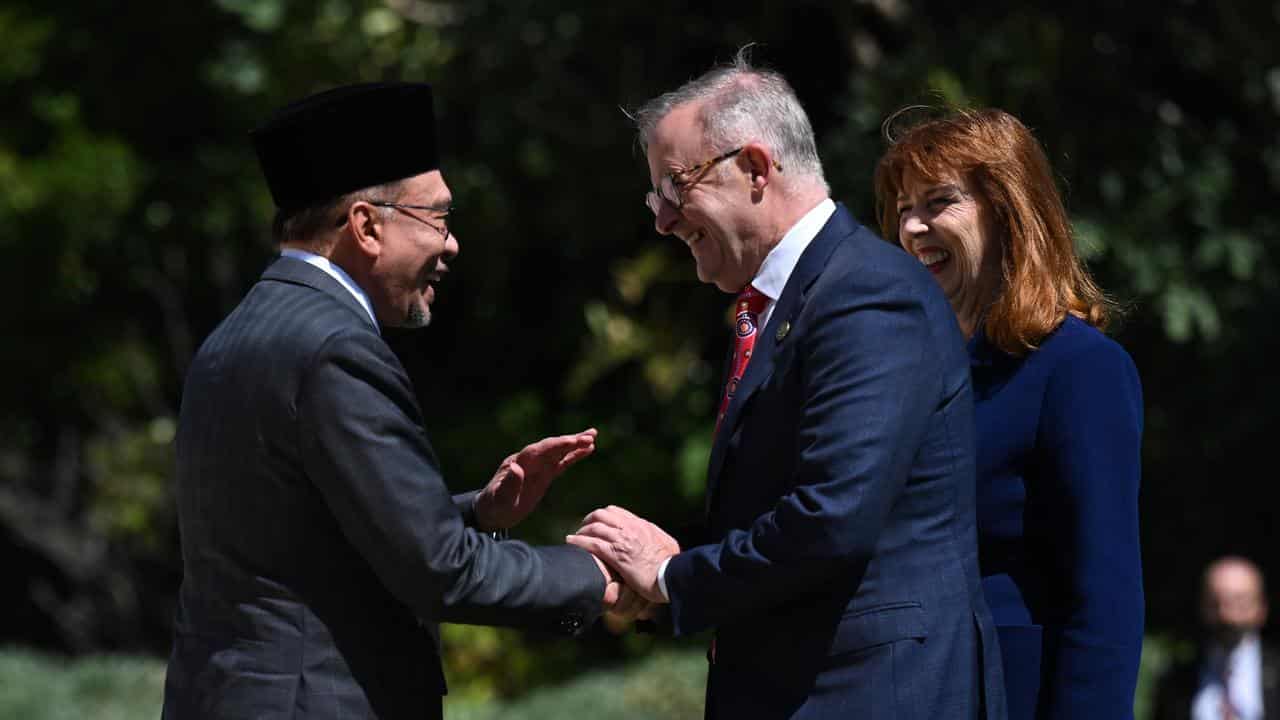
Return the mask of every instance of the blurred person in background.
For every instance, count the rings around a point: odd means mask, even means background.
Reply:
[[[1128,353],[1103,333],[1115,310],[1076,255],[1072,230],[1043,149],[1023,123],[1001,110],[953,111],[899,127],[912,114],[900,111],[884,123],[889,146],[876,168],[874,185],[881,230],[928,268],[948,298],[968,343],[978,428],[977,490],[979,547],[983,589],[997,625],[1011,719],[1132,719],[1144,621],[1138,510],[1143,405],[1139,376]]]
[[[1204,572],[1201,608],[1206,637],[1193,661],[1175,665],[1162,676],[1157,686],[1154,720],[1260,720],[1267,717],[1280,717],[1280,658],[1275,649],[1263,643],[1259,633],[1266,623],[1268,609],[1263,574],[1255,564],[1243,557],[1227,556],[1214,561]]]
[[[436,289],[459,247],[448,225],[453,198],[439,170],[431,90],[420,83],[380,83],[342,87],[304,99],[281,110],[252,136],[277,212],[276,233],[283,252],[202,345],[186,377],[178,429],[176,489],[184,571],[164,692],[164,717],[174,720],[268,718],[440,718],[445,690],[437,622],[448,621],[536,628],[572,635],[582,633],[620,591],[602,564],[581,548],[501,542],[487,533],[509,529],[535,508],[555,476],[594,450],[595,430],[544,439],[507,458],[482,491],[450,496],[424,428],[424,415],[404,369],[381,335],[381,328],[427,326]]]

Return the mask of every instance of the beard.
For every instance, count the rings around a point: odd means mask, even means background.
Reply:
[[[427,327],[430,324],[431,318],[430,310],[425,307],[423,303],[412,303],[407,311],[404,323],[402,327],[409,329],[415,329]]]

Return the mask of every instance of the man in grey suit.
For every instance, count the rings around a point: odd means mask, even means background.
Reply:
[[[535,547],[486,535],[514,525],[536,505],[554,476],[594,450],[595,431],[544,439],[507,458],[482,491],[450,497],[423,427],[423,417],[405,371],[380,335],[380,326],[419,327],[428,324],[435,287],[459,247],[447,224],[451,194],[438,168],[431,91],[425,84],[384,83],[337,88],[287,106],[252,135],[278,213],[276,229],[283,253],[203,344],[187,376],[177,438],[176,488],[184,567],[163,704],[166,718],[440,718],[444,691],[437,622],[451,621],[582,632],[615,600],[620,588],[590,553],[572,546]]]

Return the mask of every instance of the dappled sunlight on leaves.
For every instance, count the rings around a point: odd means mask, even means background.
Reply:
[[[168,538],[171,527],[168,523],[169,514],[161,509],[172,503],[169,480],[173,463],[173,439],[175,424],[173,418],[161,417],[141,426],[105,433],[89,442],[87,450],[89,469],[93,481],[89,511],[90,520],[99,530],[112,539],[136,543],[153,551],[160,550]]]

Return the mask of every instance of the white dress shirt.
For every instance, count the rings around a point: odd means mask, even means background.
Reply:
[[[1222,720],[1224,703],[1228,701],[1234,718],[1242,720],[1263,720],[1262,667],[1261,641],[1256,633],[1249,633],[1229,653],[1217,648],[1209,653],[1205,666],[1201,669],[1199,689],[1192,702],[1192,720]],[[1226,678],[1225,688],[1223,681],[1224,674]]]
[[[311,265],[320,269],[332,277],[348,290],[352,295],[366,311],[376,330],[378,326],[369,297],[342,268],[332,263],[328,258],[306,251],[293,248],[286,248],[281,250],[281,255],[304,261]]]
[[[758,319],[757,326],[761,332],[766,327],[776,304],[801,255],[834,213],[836,209],[835,203],[828,197],[810,210],[786,232],[781,240],[767,254],[751,284],[755,289],[768,298],[767,302]],[[668,557],[659,567],[657,579],[663,598],[670,601],[665,581],[665,571],[670,560]]]

